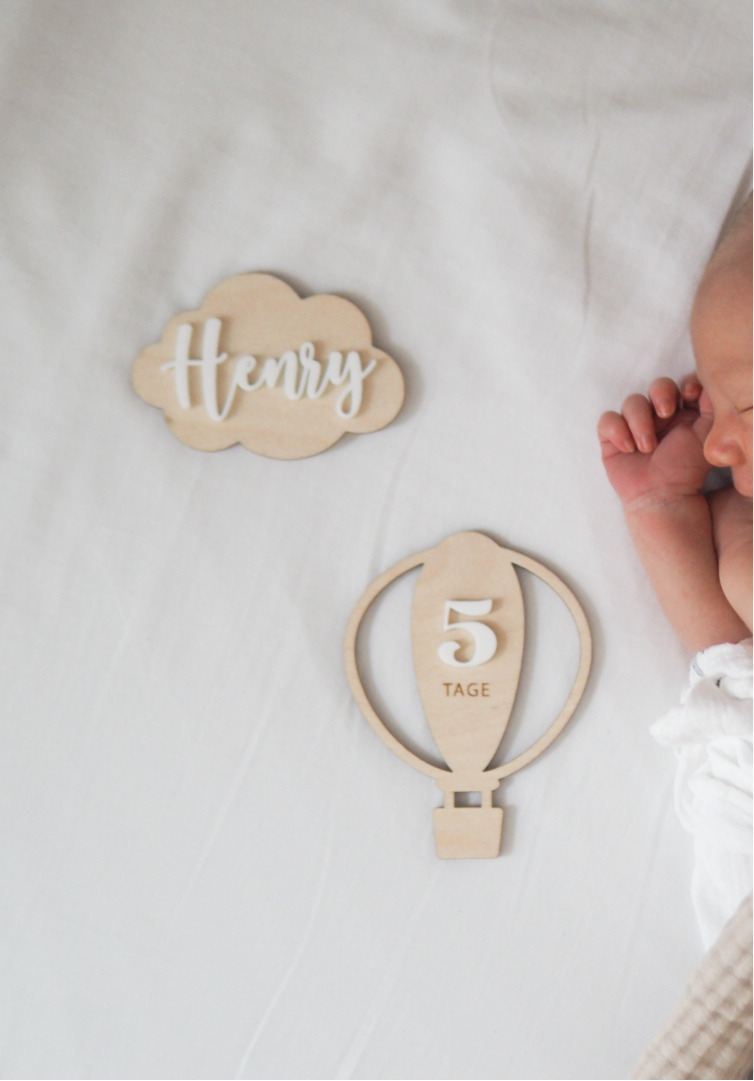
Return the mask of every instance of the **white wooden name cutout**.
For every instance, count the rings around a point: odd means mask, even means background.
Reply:
[[[571,717],[583,694],[591,664],[591,637],[586,617],[574,594],[551,570],[525,555],[509,550],[479,532],[461,532],[451,535],[438,545],[401,561],[376,579],[361,597],[349,621],[345,642],[345,665],[351,690],[364,716],[381,740],[404,761],[433,778],[444,794],[444,805],[433,812],[437,856],[444,858],[493,858],[500,854],[504,810],[492,804],[492,794],[503,779],[530,763],[552,743]],[[415,590],[411,617],[413,657],[422,703],[432,735],[449,768],[434,765],[408,750],[382,721],[366,695],[356,663],[356,641],[361,621],[374,599],[399,576],[422,565]],[[523,654],[525,621],[523,597],[515,566],[536,574],[560,596],[573,616],[580,638],[580,658],[575,682],[558,716],[529,749],[502,765],[487,769],[505,733],[517,692]],[[480,793],[480,806],[456,806],[456,793]]]
[[[400,411],[404,395],[402,370],[390,356],[373,346],[371,330],[363,313],[350,301],[330,294],[302,298],[283,281],[269,274],[249,273],[228,278],[211,289],[199,309],[182,312],[169,321],[160,341],[144,349],[134,361],[132,377],[135,390],[145,401],[162,409],[168,425],[181,441],[199,450],[219,450],[238,443],[266,457],[293,459],[311,456],[329,448],[345,433],[366,433],[386,427]]]

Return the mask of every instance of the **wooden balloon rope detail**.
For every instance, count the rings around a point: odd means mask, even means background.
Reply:
[[[349,620],[345,640],[345,665],[350,688],[365,718],[382,741],[407,764],[434,778],[444,795],[444,805],[433,812],[437,855],[444,858],[487,858],[499,855],[502,832],[503,810],[492,805],[492,794],[502,780],[529,764],[549,747],[571,718],[583,694],[591,667],[592,647],[590,631],[584,611],[572,591],[550,569],[526,555],[501,547],[479,532],[453,534],[435,548],[427,549],[400,561],[377,578],[362,595]],[[364,690],[356,660],[356,642],[362,619],[375,598],[397,578],[420,566],[425,566],[415,591],[412,632],[419,687],[429,726],[450,768],[439,767],[423,759],[404,746],[382,721]],[[499,767],[485,768],[495,753],[504,735],[517,690],[523,649],[524,627],[523,598],[513,565],[529,571],[550,586],[565,603],[576,624],[580,640],[580,659],[575,681],[565,703],[555,719],[531,747]],[[437,600],[445,600],[445,623],[416,610],[423,579],[441,552],[451,556],[450,578],[457,578],[458,565],[464,567],[460,577],[471,581],[471,588],[462,582],[465,591],[452,590],[450,598],[483,593],[489,598],[491,582],[480,581],[473,568],[481,557],[509,567],[508,589],[497,620],[508,609],[509,625],[494,631],[485,622],[449,622],[450,613],[487,615],[491,612],[494,601],[454,601],[437,593],[427,601],[435,613],[443,611]],[[503,693],[502,714],[491,723],[488,715],[499,713],[488,683],[476,683],[474,731],[465,731],[464,709],[468,709],[468,699],[456,704],[445,681],[445,717],[437,707],[443,700],[426,671],[437,669],[435,658],[446,665],[471,668],[503,661],[509,685]],[[454,659],[462,643],[445,641],[437,648],[436,628],[440,624],[445,632],[463,628],[473,636],[475,653],[466,662]],[[455,795],[459,792],[481,792],[481,807],[456,807]],[[488,657],[490,641],[494,639],[494,655]],[[472,742],[480,746],[481,760]],[[447,582],[441,592],[448,593]]]

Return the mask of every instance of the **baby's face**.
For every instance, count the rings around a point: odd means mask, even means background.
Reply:
[[[703,412],[711,411],[715,420],[704,444],[704,455],[713,466],[731,466],[734,486],[743,495],[752,497],[752,235],[750,218],[748,225],[738,231],[713,259],[703,278],[695,299],[691,321],[691,330],[699,378],[704,388],[701,405]]]

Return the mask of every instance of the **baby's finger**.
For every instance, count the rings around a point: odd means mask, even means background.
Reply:
[[[680,391],[682,398],[685,403],[693,403],[698,401],[703,389],[702,385],[696,373],[690,373],[682,378],[680,385]]]
[[[597,431],[601,446],[603,459],[609,457],[618,452],[631,453],[636,450],[636,446],[625,419],[618,412],[610,411],[602,415],[598,423]]]
[[[660,377],[652,382],[649,388],[649,397],[658,416],[662,418],[669,418],[675,413],[679,400],[679,390],[674,381],[668,377]]]
[[[623,404],[622,413],[639,450],[645,453],[653,451],[657,445],[657,439],[655,429],[655,420],[652,406],[647,398],[642,395],[635,394],[628,397]]]

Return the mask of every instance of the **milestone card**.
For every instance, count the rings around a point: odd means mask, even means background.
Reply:
[[[452,534],[435,547],[410,556],[378,577],[361,597],[349,621],[345,643],[345,664],[351,690],[367,721],[385,744],[409,765],[434,778],[444,795],[444,804],[433,812],[437,856],[444,858],[489,858],[499,856],[504,812],[491,799],[501,780],[533,761],[553,742],[571,717],[583,694],[591,663],[591,637],[585,614],[574,594],[551,570],[525,555],[502,547],[479,531]],[[500,766],[488,768],[504,736],[517,692],[523,655],[525,626],[524,600],[515,567],[530,571],[555,591],[567,606],[580,635],[580,658],[575,682],[560,712],[529,749]],[[411,618],[413,662],[427,724],[448,767],[437,766],[419,757],[400,742],[376,712],[365,692],[357,665],[356,642],[362,619],[375,598],[398,577],[421,565],[414,594]],[[476,795],[479,806],[457,806],[459,793]]]
[[[404,396],[404,380],[397,362],[373,345],[369,322],[352,302],[334,295],[318,295],[302,298],[284,281],[265,273],[247,273],[228,278],[211,289],[198,309],[181,312],[169,321],[159,342],[146,347],[134,361],[132,376],[134,388],[143,400],[161,409],[171,430],[184,443],[199,450],[219,450],[239,443],[263,456],[293,460],[314,455],[332,446],[345,433],[367,433],[386,427],[400,411]]]

